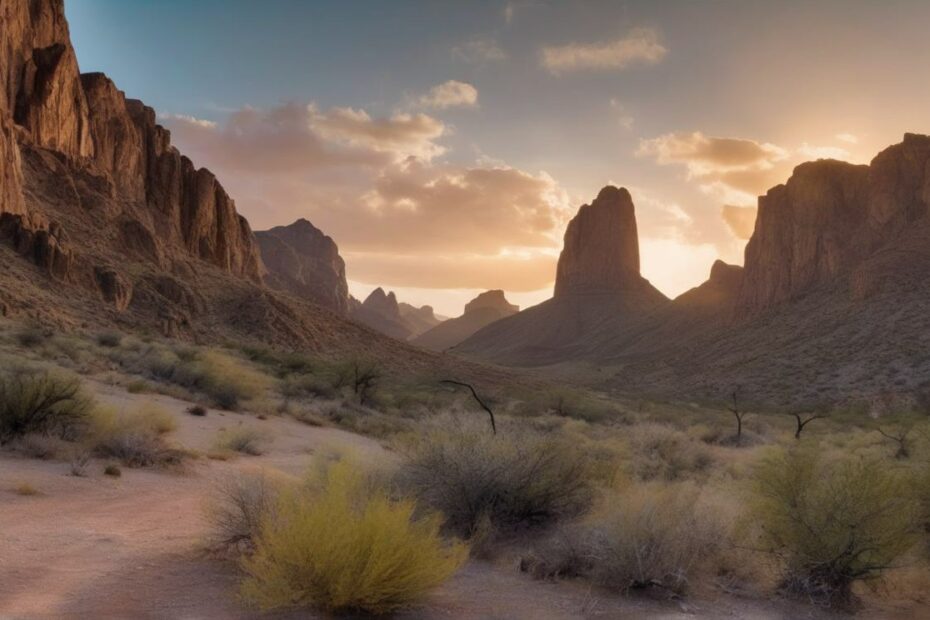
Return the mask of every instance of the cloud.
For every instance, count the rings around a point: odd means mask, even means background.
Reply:
[[[811,145],[805,142],[798,150],[799,154],[809,159],[834,159],[847,161],[852,157],[849,151],[840,147],[828,146],[817,146]]]
[[[722,218],[736,237],[745,240],[750,238],[754,230],[757,211],[757,207],[748,207],[729,205],[723,205],[721,212]]]
[[[723,172],[771,168],[775,162],[785,159],[788,154],[786,150],[769,143],[760,143],[750,139],[711,137],[699,132],[690,133],[671,133],[647,140],[641,140],[637,155],[654,157],[658,164],[684,163],[692,176],[703,176]]]
[[[210,125],[183,118],[166,118],[176,144],[196,162],[213,170],[257,231],[306,217],[336,240],[347,261],[348,277],[388,286],[516,288],[522,276],[533,289],[545,286],[545,266],[551,266],[569,210],[567,194],[547,173],[521,170],[487,158],[470,165],[442,162],[444,125],[426,114],[400,114],[376,118],[364,110],[340,107],[321,110],[312,104],[288,104],[268,109],[243,108],[231,114],[225,122]]]
[[[419,105],[426,107],[444,109],[452,107],[475,107],[478,102],[478,90],[471,84],[454,80],[449,80],[430,89],[429,93],[419,98]]]
[[[790,169],[786,169],[787,161],[791,154],[788,150],[770,143],[741,138],[707,136],[702,131],[687,133],[670,133],[651,139],[640,141],[637,155],[641,157],[651,157],[660,165],[680,164],[686,167],[689,179],[697,180],[701,191],[729,203],[753,203],[756,197],[778,182],[783,181]]]
[[[475,38],[453,48],[452,53],[453,57],[468,63],[475,64],[482,64],[502,61],[508,58],[507,52],[500,47],[497,42],[492,39],[486,38]]]
[[[835,138],[841,141],[851,144],[856,144],[860,141],[856,135],[846,132],[842,133],[836,134]]]
[[[242,108],[232,113],[223,125],[180,115],[173,115],[163,119],[177,141],[200,160],[208,161],[212,166],[240,172],[289,173],[313,169],[362,166],[378,167],[413,156],[428,160],[444,153],[444,148],[435,142],[445,133],[444,123],[425,114],[402,114],[376,119],[369,116],[366,112],[349,108],[335,108],[322,112],[313,104],[288,103],[271,109]]]
[[[571,71],[584,70],[621,70],[636,64],[651,65],[660,62],[668,52],[667,48],[660,43],[658,32],[649,28],[641,28],[630,31],[625,37],[609,42],[586,44],[574,43],[566,45],[544,47],[541,52],[541,61],[544,68],[556,75]]]

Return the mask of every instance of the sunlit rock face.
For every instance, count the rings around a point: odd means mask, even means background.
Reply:
[[[256,232],[255,236],[260,248],[262,260],[267,270],[266,281],[272,287],[284,290],[324,306],[341,315],[349,313],[349,298],[344,261],[340,255],[335,242],[305,219],[300,219],[292,224]]]
[[[737,307],[742,314],[759,312],[799,297],[820,286],[828,285],[849,274],[881,247],[916,225],[926,221],[930,206],[930,137],[907,133],[902,143],[889,147],[877,155],[868,166],[829,160],[820,160],[799,165],[785,184],[774,187],[759,199],[758,218],[755,231],[746,248],[745,278]],[[851,283],[860,293],[869,287],[861,274]]]

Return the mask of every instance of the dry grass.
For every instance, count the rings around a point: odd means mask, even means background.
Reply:
[[[35,487],[28,483],[21,483],[13,490],[17,495],[24,496],[35,496],[40,495],[40,491]]]
[[[258,456],[264,453],[266,445],[273,439],[267,431],[256,427],[240,425],[236,427],[220,431],[214,443],[214,449],[219,452],[232,452],[254,456]]]
[[[444,419],[401,446],[406,459],[398,475],[398,485],[425,504],[444,515],[446,527],[459,536],[470,539],[477,536],[508,537],[520,532],[546,527],[580,515],[589,507],[593,496],[588,474],[588,462],[584,455],[559,438],[507,427],[495,436],[485,424]]]

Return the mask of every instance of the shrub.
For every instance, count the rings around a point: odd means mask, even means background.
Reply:
[[[623,592],[638,590],[652,590],[678,595],[683,594],[701,566],[716,556],[724,529],[713,512],[700,505],[698,490],[692,487],[678,485],[673,487],[636,487],[622,494],[609,496],[602,511],[587,522],[558,531],[535,546],[532,552],[521,561],[521,569],[538,578],[567,577],[585,577],[606,588]]]
[[[96,338],[97,344],[102,347],[111,348],[119,347],[122,342],[122,335],[117,332],[111,331],[99,333]]]
[[[221,431],[218,435],[215,444],[215,449],[231,451],[254,456],[258,456],[264,453],[265,444],[270,440],[269,434],[264,430],[252,427],[238,426],[237,427]]]
[[[122,472],[118,466],[113,464],[108,464],[104,470],[104,474],[111,477],[121,477]]]
[[[145,467],[159,465],[175,465],[181,462],[183,456],[181,452],[166,445],[161,436],[174,428],[176,423],[170,415],[156,408],[144,407],[138,411],[120,416],[110,409],[96,409],[92,418],[90,441],[94,451],[100,457],[117,459],[129,467]]]
[[[855,581],[876,579],[916,542],[919,519],[919,507],[909,487],[908,477],[888,463],[873,459],[847,457],[828,463],[815,448],[803,447],[779,452],[763,460],[754,473],[751,515],[762,548],[780,558],[782,571],[781,586],[787,593],[804,596],[830,606],[847,607],[855,603],[851,589]]]
[[[718,551],[723,529],[712,513],[698,507],[699,494],[695,488],[674,486],[670,487],[645,487],[626,492],[614,502],[595,528],[592,537],[592,577],[600,585],[621,591],[657,589],[675,594],[683,594],[700,564],[709,560]]]
[[[200,405],[193,405],[187,408],[186,412],[190,415],[198,417],[205,417],[207,414],[207,409]]]
[[[127,391],[132,394],[137,394],[146,392],[150,390],[148,383],[144,380],[138,379],[130,382],[127,386]]]
[[[640,425],[634,428],[629,441],[632,452],[632,473],[642,481],[656,480],[675,481],[685,479],[691,475],[705,472],[713,462],[712,455],[707,447],[678,430],[662,425],[649,423]]]
[[[234,546],[242,550],[252,550],[254,541],[259,532],[262,519],[272,513],[283,481],[270,479],[263,471],[258,473],[240,473],[229,477],[221,481],[207,507],[207,518],[211,525],[210,545],[216,547],[225,547]]]
[[[0,446],[13,439],[32,433],[58,436],[64,438],[72,438],[89,413],[91,401],[82,393],[80,381],[44,372],[40,373],[21,371],[0,378]]]
[[[15,336],[17,341],[22,347],[29,348],[33,348],[43,343],[50,336],[43,329],[37,326],[27,326],[20,329]]]
[[[312,606],[331,612],[357,611],[379,614],[387,613],[413,605],[452,575],[464,563],[466,551],[460,544],[446,544],[439,535],[440,518],[430,515],[415,519],[413,502],[392,500],[382,491],[371,491],[358,472],[343,461],[328,467],[319,489],[285,495],[277,502],[275,512],[264,519],[253,555],[242,562],[247,575],[242,588],[246,599],[263,607]]]
[[[20,452],[29,457],[43,460],[60,459],[65,457],[71,453],[73,444],[65,441],[57,437],[31,434],[23,437],[15,442],[15,448]]]
[[[428,506],[446,515],[446,528],[462,537],[469,538],[478,532],[482,520],[486,519],[495,536],[508,536],[523,530],[544,527],[581,514],[589,507],[592,499],[586,460],[580,452],[558,439],[538,434],[507,429],[493,436],[485,424],[470,423],[450,431],[434,428],[406,448],[407,458],[398,475],[398,483]]]

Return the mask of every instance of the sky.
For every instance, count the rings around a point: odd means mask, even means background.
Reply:
[[[703,282],[716,258],[739,265],[754,223],[756,197],[787,178],[798,163],[824,156],[863,164],[907,132],[930,133],[930,36],[930,2],[691,0],[655,2],[532,1],[316,2],[292,0],[65,0],[81,71],[105,71],[127,95],[151,105],[183,154],[215,172],[256,231],[306,218],[335,239],[346,262],[351,293],[363,299],[377,285],[397,292],[399,299],[454,317],[480,290],[502,288],[510,301],[527,307],[550,297],[565,223],[607,183],[628,187],[636,205],[643,275],[671,298]]]

